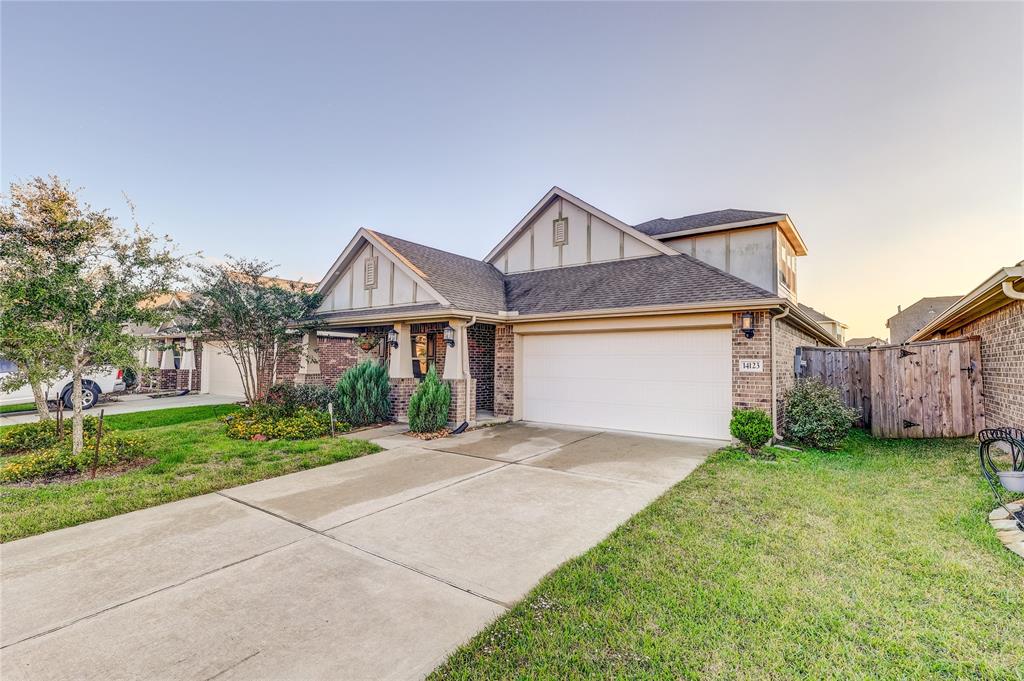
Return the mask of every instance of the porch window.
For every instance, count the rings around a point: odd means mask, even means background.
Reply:
[[[413,373],[416,378],[423,378],[431,367],[437,367],[437,350],[442,336],[441,332],[431,332],[423,334],[416,334],[412,336],[413,366]]]

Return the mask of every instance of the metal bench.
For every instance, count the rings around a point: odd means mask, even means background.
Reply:
[[[1024,430],[1007,427],[980,430],[979,435],[979,459],[982,472],[992,491],[997,502],[1016,522],[1017,528],[1024,532],[1024,508],[1012,512],[1004,502],[999,487],[1014,493],[1024,493]],[[996,465],[992,457],[992,448],[1009,453],[1011,465],[1010,469],[1003,469]]]

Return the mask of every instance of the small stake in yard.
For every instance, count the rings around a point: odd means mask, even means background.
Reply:
[[[335,436],[335,419],[334,414],[333,403],[329,402],[328,405],[328,410],[330,417],[331,437],[334,438]]]
[[[58,399],[58,406],[56,422],[57,438],[62,440],[64,432],[64,404],[62,399]]]
[[[93,461],[90,478],[95,479],[99,460],[100,441],[103,433],[104,410],[100,410],[97,429]]]

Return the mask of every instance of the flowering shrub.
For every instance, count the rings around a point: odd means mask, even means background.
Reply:
[[[290,414],[280,407],[258,404],[223,417],[227,425],[227,436],[236,439],[264,440],[269,439],[289,439],[293,440],[310,439],[326,436],[330,433],[330,417],[326,412],[300,407]],[[336,430],[343,431],[348,429],[347,424],[336,424]]]
[[[0,455],[8,455],[51,447],[58,443],[56,422],[54,418],[49,420],[14,425],[0,430]],[[95,433],[97,426],[97,418],[87,415],[83,420],[84,431],[87,436]],[[65,422],[65,436],[69,436],[72,426],[71,421]]]
[[[95,437],[86,437],[85,447],[81,455],[77,457],[72,455],[70,442],[32,452],[28,454],[12,457],[0,466],[0,483],[11,483],[69,473],[87,471],[92,467],[95,454]],[[145,445],[143,440],[135,436],[115,432],[104,435],[101,441],[98,462],[98,467],[106,467],[139,460],[145,453]]]
[[[271,386],[264,401],[269,405],[281,408],[288,415],[292,415],[298,409],[302,407],[315,410],[326,410],[328,405],[336,398],[336,392],[332,387],[324,385],[297,385],[280,383]],[[339,405],[335,403],[335,413],[340,414]]]

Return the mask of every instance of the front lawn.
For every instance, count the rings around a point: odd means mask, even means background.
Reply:
[[[782,453],[777,462],[755,461],[733,450],[723,450],[593,549],[549,575],[527,598],[464,646],[433,674],[433,679],[494,678],[920,678],[925,676],[1023,679],[1024,562],[999,544],[985,518],[995,504],[979,477],[974,444],[968,441],[879,441],[857,431],[840,453]]]
[[[109,416],[103,421],[106,429],[132,432],[146,441],[153,462],[142,468],[94,480],[82,479],[74,482],[32,486],[0,485],[0,541],[4,542],[201,494],[344,460],[380,450],[375,444],[357,440],[323,438],[291,441],[277,440],[263,442],[229,439],[225,434],[225,425],[217,418],[237,408],[233,404],[169,409]]]
[[[21,403],[19,404],[13,404],[0,406],[0,414],[17,412],[35,410],[35,403]]]

